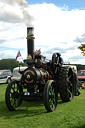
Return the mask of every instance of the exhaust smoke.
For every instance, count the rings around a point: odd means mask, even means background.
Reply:
[[[27,28],[29,26],[34,26],[32,25],[33,15],[32,17],[29,13],[29,5],[27,1],[25,0],[4,0],[2,1],[0,0],[3,4],[4,2],[4,5],[2,9],[1,14],[2,20],[9,22],[17,23],[22,22],[24,22]],[[8,19],[7,21],[7,17],[9,17]]]

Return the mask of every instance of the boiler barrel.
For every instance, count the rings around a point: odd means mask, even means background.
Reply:
[[[38,69],[31,67],[27,67],[29,68],[25,69],[22,75],[22,78],[23,82],[24,82],[29,85],[33,85],[37,83],[35,82],[41,82],[43,80],[47,80],[45,81],[49,80],[49,75],[48,71],[46,71],[43,69]]]

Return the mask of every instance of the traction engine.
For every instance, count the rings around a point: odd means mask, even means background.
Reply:
[[[71,101],[73,99],[74,93],[74,89],[73,74],[72,69],[68,66],[59,65],[59,61],[58,63],[55,63],[56,52],[52,56],[52,60],[47,61],[45,57],[42,54],[41,56],[40,50],[35,53],[34,52],[34,28],[30,27],[28,27],[27,30],[27,59],[24,60],[24,64],[25,62],[28,66],[25,69],[21,70],[20,66],[18,72],[21,74],[19,79],[14,79],[8,85],[6,90],[5,97],[6,104],[9,110],[11,111],[15,110],[21,105],[23,100],[28,101],[38,100],[43,99],[44,105],[45,107],[48,112],[51,112],[55,110],[57,106],[58,97],[58,93],[60,93],[61,100],[65,102]]]

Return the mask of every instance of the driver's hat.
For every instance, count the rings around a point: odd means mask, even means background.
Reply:
[[[57,53],[57,56],[61,56],[61,54],[59,53]]]

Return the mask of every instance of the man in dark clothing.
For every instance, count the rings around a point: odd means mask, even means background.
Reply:
[[[56,54],[55,59],[55,74],[57,81],[58,79],[60,68],[62,66],[63,62],[63,60],[60,53],[54,53]]]
[[[60,53],[56,53],[56,55],[57,55],[55,59],[55,63],[62,65],[63,64],[63,60]]]

